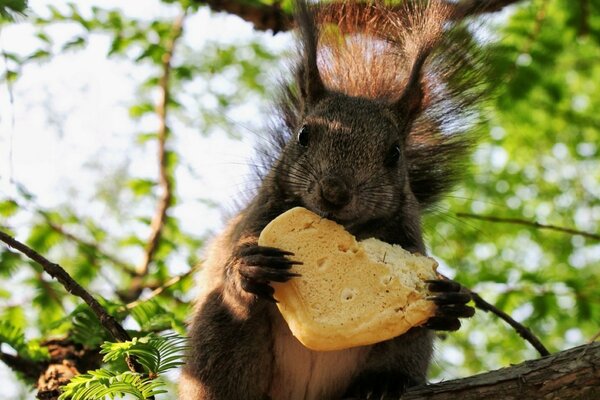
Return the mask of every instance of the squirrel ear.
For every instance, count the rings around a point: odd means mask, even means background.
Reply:
[[[423,72],[423,67],[428,55],[428,51],[421,51],[418,55],[412,66],[407,83],[400,98],[395,103],[393,108],[399,115],[401,120],[407,121],[409,126],[423,108],[424,89],[422,80]]]
[[[302,63],[298,71],[298,76],[301,98],[309,105],[313,105],[325,96],[326,90],[318,69],[317,62],[317,48],[319,32],[318,27],[316,26],[314,13],[309,7],[305,0],[296,1],[296,6],[295,15],[298,26],[302,48]]]

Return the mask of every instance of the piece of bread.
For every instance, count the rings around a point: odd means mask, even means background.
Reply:
[[[320,351],[335,350],[380,342],[400,335],[412,327],[422,324],[435,313],[435,305],[424,297],[429,295],[424,279],[437,279],[435,259],[413,254],[399,247],[372,238],[359,242],[338,223],[320,217],[306,209],[298,207],[281,214],[264,228],[258,241],[258,245],[274,247],[295,253],[291,258],[304,263],[291,269],[303,275],[284,283],[272,283],[279,309],[294,336],[308,348]]]

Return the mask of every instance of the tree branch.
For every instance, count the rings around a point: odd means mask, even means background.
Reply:
[[[589,0],[580,0],[580,18],[578,32],[578,37],[587,36],[590,31],[589,21],[590,9]]]
[[[208,5],[211,10],[218,12],[226,12],[230,14],[236,15],[244,20],[253,24],[256,30],[264,31],[271,30],[274,34],[291,29],[292,25],[292,17],[281,9],[280,3],[276,1],[271,5],[262,4],[255,2],[242,3],[235,0],[204,0],[197,3]]]
[[[148,301],[164,292],[165,290],[191,275],[199,269],[200,265],[196,265],[188,271],[180,275],[172,277],[168,280],[161,286],[155,289],[144,299],[139,299],[129,303],[125,305],[126,310],[130,310],[142,303]]]
[[[23,254],[40,265],[46,272],[61,283],[69,293],[79,297],[85,301],[97,317],[102,325],[112,336],[116,340],[120,342],[131,340],[130,336],[114,317],[110,315],[98,301],[87,291],[80,285],[59,265],[50,261],[32,249],[4,232],[0,231],[0,240]],[[130,368],[133,371],[139,370],[140,367],[134,359],[130,357],[127,361]]]
[[[596,240],[600,240],[600,235],[596,234],[564,227],[557,226],[538,223],[538,222],[515,218],[506,218],[465,213],[457,213],[456,216],[459,217],[469,218],[492,222],[502,223],[517,224],[539,229],[543,229],[556,231],[566,233],[573,235],[579,235]]]
[[[600,343],[593,343],[564,351],[540,359],[527,361],[518,365],[489,372],[469,377],[425,386],[419,386],[411,388],[402,396],[400,400],[456,400],[507,399],[531,400],[548,399],[573,400],[591,400],[600,398]]]
[[[50,275],[61,283],[68,292],[81,298],[87,303],[99,319],[102,324],[111,334],[116,340],[121,341],[131,340],[130,336],[122,327],[100,304],[96,299],[73,279],[60,265],[53,263],[29,247],[13,238],[0,230],[0,240],[15,249],[19,251],[38,264]]]
[[[38,379],[44,368],[42,363],[40,363],[25,359],[17,355],[17,356],[1,352],[0,351],[0,361],[4,362],[8,367],[14,371],[22,374],[27,378],[34,381]]]
[[[137,274],[130,265],[103,250],[98,243],[88,241],[64,229],[62,225],[56,224],[44,211],[39,211],[39,213],[44,219],[50,228],[72,242],[76,243],[97,255],[101,258],[105,259],[131,276]]]
[[[166,219],[168,208],[170,207],[172,198],[172,185],[170,175],[169,177],[166,143],[169,133],[169,128],[167,122],[167,115],[170,98],[170,90],[169,81],[171,70],[171,61],[176,44],[183,31],[183,25],[186,15],[185,10],[175,21],[173,25],[171,37],[166,46],[165,52],[162,57],[162,74],[159,81],[160,95],[160,99],[156,111],[159,118],[158,141],[159,183],[162,191],[151,224],[151,231],[142,260],[136,269],[138,276],[145,276],[148,272],[149,266],[158,247]]]
[[[541,356],[545,356],[550,355],[550,353],[538,338],[532,333],[530,329],[521,324],[515,320],[509,315],[486,301],[477,294],[477,293],[470,291],[471,295],[476,307],[486,312],[491,312],[509,324],[521,337],[527,341],[539,352]]]

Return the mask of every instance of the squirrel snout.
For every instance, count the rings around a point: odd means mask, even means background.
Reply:
[[[351,194],[349,186],[345,181],[338,177],[332,176],[331,175],[323,178],[320,182],[320,195],[322,200],[328,207],[335,208],[341,208],[349,203],[351,199]]]

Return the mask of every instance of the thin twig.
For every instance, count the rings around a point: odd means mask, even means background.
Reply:
[[[142,260],[136,269],[138,276],[145,276],[148,272],[149,266],[158,247],[162,234],[168,210],[171,204],[172,196],[172,187],[171,178],[169,175],[166,144],[169,134],[169,128],[167,122],[167,116],[170,97],[170,90],[169,81],[172,67],[171,63],[173,54],[177,40],[181,37],[183,30],[183,25],[186,15],[185,10],[175,21],[172,28],[172,35],[166,46],[165,52],[162,57],[162,74],[159,81],[160,97],[156,110],[159,119],[158,140],[159,184],[161,188],[161,193],[154,216],[151,223],[151,231]]]
[[[538,229],[543,229],[556,231],[566,233],[573,235],[577,235],[596,240],[600,240],[600,235],[588,232],[576,230],[571,228],[562,227],[553,225],[543,224],[533,221],[515,218],[507,218],[481,215],[466,213],[456,213],[457,217],[460,217],[476,219],[492,222],[502,223],[517,224],[527,226]]]
[[[476,307],[486,312],[491,312],[499,317],[510,325],[521,337],[527,341],[539,352],[541,356],[545,356],[550,355],[550,353],[538,338],[532,333],[530,329],[515,321],[511,316],[484,300],[476,293],[469,290]]]
[[[70,293],[84,300],[98,318],[101,324],[112,336],[117,341],[122,342],[131,340],[130,336],[114,317],[110,315],[98,301],[86,290],[80,285],[59,265],[50,261],[26,245],[18,241],[4,232],[0,231],[0,240],[23,254],[40,265],[48,274],[59,281],[65,288]],[[133,371],[141,371],[140,367],[132,357],[127,360],[129,368]]]
[[[589,24],[590,8],[589,0],[580,0],[580,20],[578,32],[579,37],[585,36],[589,34],[590,30]]]
[[[140,304],[150,300],[162,294],[165,290],[181,281],[194,273],[199,269],[201,265],[200,264],[193,267],[189,270],[181,275],[175,276],[166,281],[163,285],[155,289],[144,299],[139,299],[129,303],[125,305],[126,310],[131,310]]]
[[[102,249],[98,243],[95,243],[82,238],[64,229],[61,225],[57,224],[44,212],[38,212],[45,220],[45,221],[50,228],[65,238],[73,242],[78,244],[108,261],[125,272],[130,275],[136,275],[136,271],[131,266]]]

